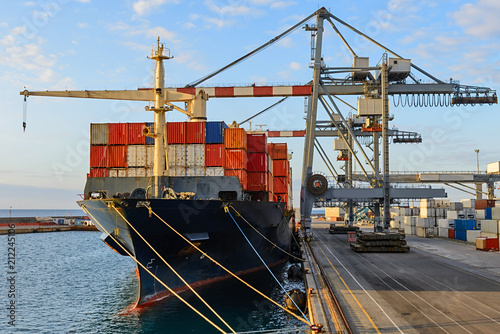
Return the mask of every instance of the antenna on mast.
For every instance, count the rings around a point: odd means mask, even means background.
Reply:
[[[25,132],[26,128],[27,109],[27,95],[24,95],[23,110],[23,132]],[[25,87],[24,87],[25,89],[27,88]]]

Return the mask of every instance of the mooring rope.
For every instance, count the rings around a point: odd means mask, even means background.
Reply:
[[[309,321],[304,319],[281,305],[260,291],[248,283],[228,269],[214,259],[202,250],[188,239],[182,234],[176,230],[157,214],[154,212],[150,206],[145,206],[148,208],[149,212],[153,214],[169,228],[175,233],[203,255],[217,265],[222,269],[245,285],[272,303],[285,311],[299,320],[304,322],[310,325]]]
[[[134,256],[103,227],[98,221],[89,211],[82,203],[81,208],[90,216],[94,222],[98,224],[105,233],[117,244],[139,265],[168,290],[171,293],[175,296],[196,313],[210,324],[222,333],[227,334],[227,333],[209,319],[195,308],[169,287],[161,280],[155,275]]]
[[[113,208],[121,217],[133,230],[153,251],[167,266],[194,294],[202,301],[204,305],[212,311],[212,313],[228,327],[232,333],[236,333],[232,327],[208,304],[183,278],[154,248],[136,229],[123,215],[113,204]]]
[[[233,209],[238,216],[242,218],[244,222],[245,222],[261,236],[267,241],[271,244],[276,248],[280,250],[291,257],[292,257],[300,261],[304,261],[304,259],[297,257],[278,246],[276,243],[274,243],[265,236],[259,231],[249,222],[231,205],[228,206]]]
[[[248,243],[269,272],[288,297],[291,300],[295,306],[297,308],[308,323],[308,324],[312,325],[312,324],[307,317],[297,305],[293,299],[290,296],[286,290],[279,281],[262,258],[243,231],[234,218],[227,207],[226,206],[227,210],[225,210],[229,215]]]

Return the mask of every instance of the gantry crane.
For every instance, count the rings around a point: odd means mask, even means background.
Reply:
[[[415,106],[432,106],[497,103],[496,91],[483,87],[464,86],[457,82],[443,82],[338,18],[325,9],[321,8],[273,39],[229,64],[181,88],[166,87],[164,81],[163,59],[171,59],[169,50],[159,40],[154,47],[150,58],[156,60],[155,87],[149,89],[106,91],[21,91],[22,96],[47,96],[148,101],[154,105],[145,108],[155,114],[155,136],[164,136],[165,112],[175,109],[187,115],[191,121],[206,121],[206,101],[211,98],[258,97],[288,97],[301,96],[307,98],[307,111],[304,146],[304,154],[301,184],[301,219],[307,235],[310,235],[310,215],[314,201],[318,198],[332,198],[349,204],[351,215],[353,201],[375,201],[376,206],[383,205],[385,227],[390,223],[389,206],[391,199],[414,199],[446,196],[443,189],[430,189],[392,188],[389,181],[389,137],[393,136],[395,142],[420,142],[420,135],[413,133],[395,132],[389,128],[389,96],[393,96],[397,104]],[[311,56],[314,79],[306,85],[283,86],[269,86],[251,85],[236,87],[198,87],[201,83],[247,59],[302,26],[311,33]],[[325,177],[312,171],[315,146],[323,157],[327,155],[315,138],[324,135],[336,136],[341,158],[346,161],[346,181],[343,187],[329,187]],[[323,63],[322,52],[323,33],[325,21],[334,29],[353,56],[353,67],[328,67]],[[335,25],[334,20],[382,48],[386,52],[381,63],[370,67],[367,58],[357,56]],[[362,96],[356,109],[365,122],[357,130],[354,118],[345,118],[334,100],[344,95]],[[164,174],[165,165],[157,162],[165,161],[164,141],[155,140],[154,191],[155,196],[160,196],[159,178]],[[352,188],[353,173],[352,169],[355,160],[371,188]],[[373,137],[372,143],[373,159],[368,157],[357,138],[368,135]],[[433,83],[423,83],[415,79],[410,67],[430,78]],[[317,120],[317,111],[321,104],[329,118],[326,122]],[[382,138],[382,174],[379,167],[379,143]],[[367,172],[356,150],[362,155],[371,170]],[[173,102],[186,102],[186,110],[176,106]],[[349,73],[348,77],[334,78],[337,73]],[[315,16],[316,24],[311,25],[305,24]],[[378,71],[381,75],[373,76],[372,71]],[[391,54],[394,58],[388,58],[387,53]]]

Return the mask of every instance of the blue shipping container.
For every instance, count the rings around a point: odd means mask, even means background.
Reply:
[[[455,239],[461,240],[463,241],[467,241],[467,231],[463,230],[456,230],[455,228]]]
[[[146,145],[154,145],[155,141],[156,140],[152,137],[150,137],[146,136]],[[146,123],[146,125],[150,130],[151,133],[154,133],[154,123],[150,122],[152,123]]]
[[[490,207],[486,207],[485,210],[485,219],[487,220],[491,220],[492,218],[492,208]]]
[[[223,144],[224,142],[224,129],[228,127],[225,122],[221,121],[216,121],[218,122],[206,122],[205,143],[208,144]]]
[[[480,225],[479,228],[476,220],[468,219],[456,219],[455,222],[455,230],[459,230],[463,231],[470,230],[478,230],[480,229]]]

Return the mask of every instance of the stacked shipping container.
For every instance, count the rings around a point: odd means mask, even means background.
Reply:
[[[224,122],[169,122],[166,126],[168,176],[238,176],[242,189],[252,194],[252,199],[288,202],[290,187],[289,165],[286,144],[268,144],[266,134],[247,134],[243,128],[228,128]],[[153,123],[112,123],[108,124],[91,124],[90,177],[133,177],[152,176],[154,156],[154,138],[145,136],[144,131],[147,127],[152,134],[155,128]],[[273,177],[273,169],[277,170]]]

